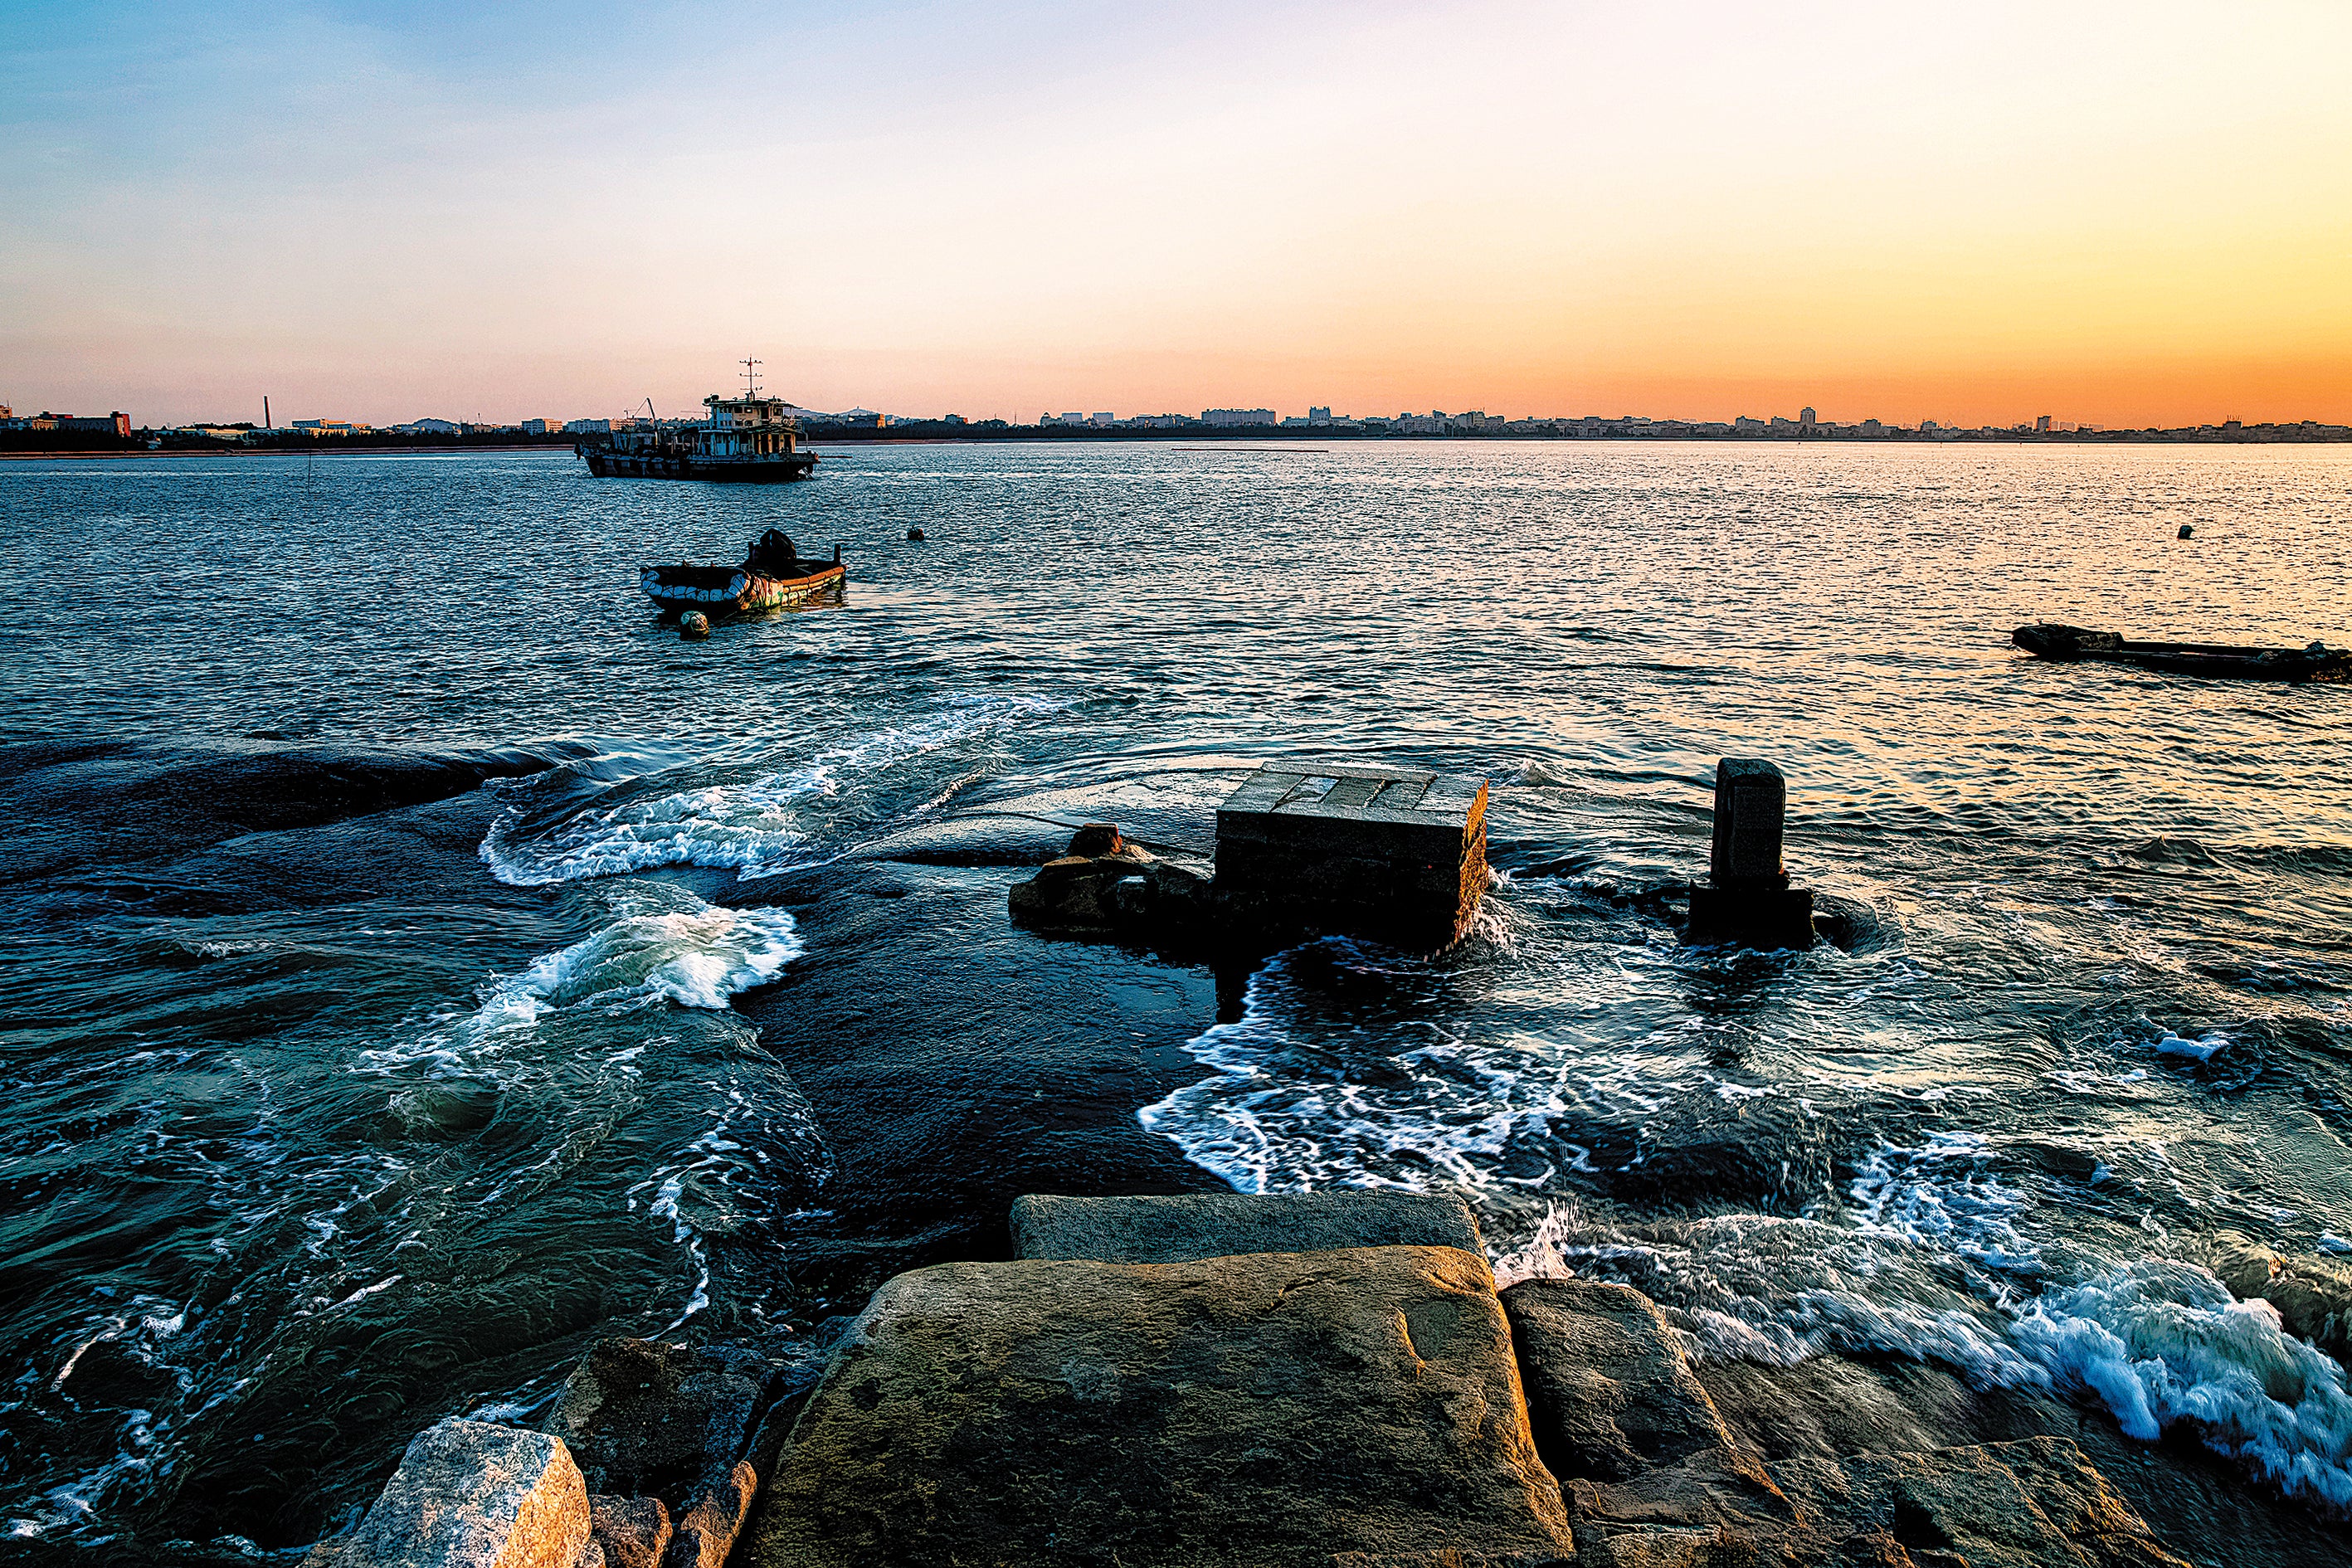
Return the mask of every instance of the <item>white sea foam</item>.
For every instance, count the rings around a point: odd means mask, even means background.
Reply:
[[[578,942],[539,958],[520,973],[492,981],[473,1012],[446,1021],[412,1042],[362,1054],[367,1069],[392,1072],[428,1058],[446,1072],[465,1071],[501,1053],[512,1036],[530,1031],[550,1014],[567,1009],[624,1010],[666,1003],[698,1009],[727,1009],[733,995],[770,982],[805,950],[790,913],[769,907],[733,908],[709,904],[687,889],[659,882],[634,880],[614,885],[604,893],[614,918],[612,922]]]
[[[2310,1495],[2339,1508],[2352,1508],[2352,1408],[2343,1365],[2283,1330],[2278,1313],[2265,1300],[2237,1301],[2209,1272],[2170,1261],[2140,1261],[2112,1270],[2075,1288],[2045,1295],[2022,1313],[2012,1331],[2017,1343],[2063,1382],[2095,1391],[2129,1436],[2151,1441],[2174,1422],[2191,1421],[2210,1446],[2250,1461],[2290,1492]]]
[[[765,877],[824,859],[849,847],[837,832],[842,800],[859,787],[935,753],[969,748],[1019,722],[1055,710],[1060,704],[1024,696],[957,699],[936,714],[824,749],[802,765],[683,788],[662,787],[684,768],[618,784],[587,805],[548,821],[518,805],[499,816],[479,847],[480,857],[500,880],[515,886],[538,886],[635,873],[662,866],[688,865],[735,870],[745,878]],[[925,799],[909,804],[908,816],[934,810],[971,779],[968,770],[931,786]]]
[[[2200,1061],[2208,1060],[2232,1042],[2227,1034],[2216,1030],[2193,1039],[2168,1032],[2154,1043],[2152,1048],[2160,1054],[2189,1057]]]

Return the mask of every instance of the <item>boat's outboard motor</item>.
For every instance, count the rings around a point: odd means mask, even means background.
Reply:
[[[788,574],[797,557],[793,541],[781,531],[772,528],[761,534],[747,553],[746,564],[754,570],[775,574]]]

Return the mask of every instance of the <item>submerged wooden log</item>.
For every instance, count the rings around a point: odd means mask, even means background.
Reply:
[[[2038,623],[2016,629],[2012,643],[2039,658],[2058,662],[2089,661],[2120,663],[2159,671],[2209,678],[2271,679],[2296,683],[2352,681],[2352,652],[2330,648],[2317,640],[2301,648],[2125,639],[2117,634],[2054,623]]]

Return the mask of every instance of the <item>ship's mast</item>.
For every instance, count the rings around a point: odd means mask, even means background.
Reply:
[[[748,357],[739,363],[743,365],[747,389],[747,400],[755,399],[758,395],[758,367],[765,362],[759,359]]]

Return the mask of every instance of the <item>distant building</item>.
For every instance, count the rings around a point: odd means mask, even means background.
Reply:
[[[943,415],[940,418],[940,423],[954,426],[961,426],[967,424],[966,417],[959,414],[950,413]]]
[[[2037,416],[2032,429],[2037,433],[2046,433],[2050,430],[2052,423],[2052,416],[2047,414]]]
[[[1450,423],[1444,415],[1433,413],[1427,415],[1402,415],[1397,421],[1397,427],[1407,435],[1442,435],[1449,432]]]
[[[1117,423],[1117,416],[1108,410],[1088,414],[1086,423],[1089,427],[1101,428],[1109,427]]]
[[[346,436],[366,432],[370,427],[364,425],[338,420],[314,419],[310,420],[297,420],[290,423],[289,428],[316,436]]]
[[[1275,426],[1277,422],[1275,411],[1266,408],[1242,409],[1206,409],[1202,416],[1202,424],[1213,426]]]
[[[1801,426],[1811,426],[1818,423],[1816,412],[1812,407],[1808,406],[1801,409],[1800,420]]]
[[[524,434],[541,436],[548,435],[551,429],[560,429],[560,426],[545,418],[527,418],[521,422],[520,427]]]
[[[46,412],[35,416],[15,416],[4,406],[0,406],[0,429],[14,431],[61,432],[94,435],[102,434],[129,438],[131,428],[127,416],[119,411],[105,416],[83,416]]]
[[[609,434],[613,427],[611,420],[583,418],[568,421],[562,426],[562,432],[568,434]],[[455,425],[444,420],[419,420],[400,428],[405,431],[419,433],[457,433]]]
[[[1307,419],[1310,425],[1326,426],[1333,423],[1331,409],[1328,405],[1318,407],[1311,406]]]

